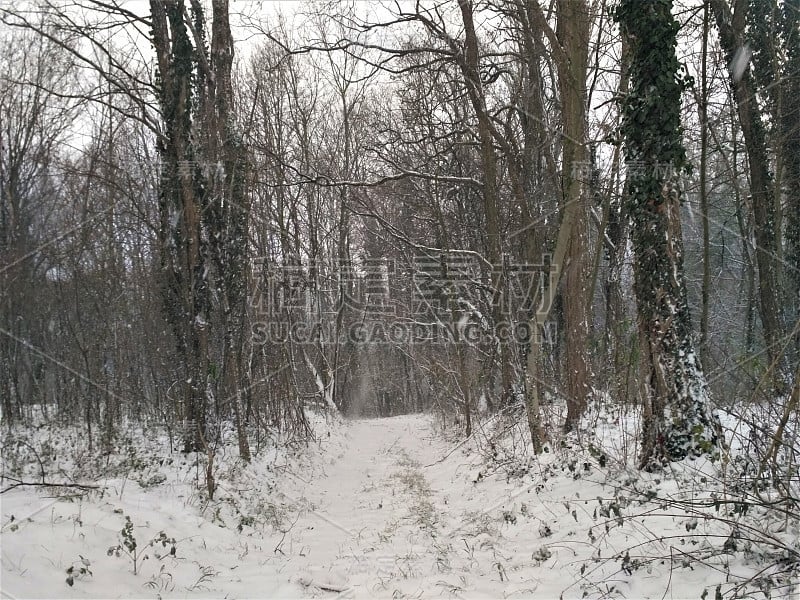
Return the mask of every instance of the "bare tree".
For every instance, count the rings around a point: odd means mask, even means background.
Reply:
[[[720,42],[729,65],[732,89],[743,134],[748,158],[756,245],[755,254],[759,278],[759,307],[767,354],[770,364],[780,366],[783,331],[783,313],[781,299],[781,270],[779,264],[779,232],[776,227],[775,187],[770,168],[765,129],[760,110],[757,105],[756,92],[745,45],[744,33],[749,3],[743,0],[736,0],[733,12],[726,0],[710,0],[720,36]]]

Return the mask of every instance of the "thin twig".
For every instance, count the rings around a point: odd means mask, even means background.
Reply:
[[[11,479],[16,482],[0,491],[0,495],[16,488],[25,486],[32,487],[43,487],[66,488],[73,488],[87,491],[100,489],[100,486],[71,483],[59,483],[37,482],[25,482],[20,480],[16,480],[12,478],[6,477],[6,479]]]

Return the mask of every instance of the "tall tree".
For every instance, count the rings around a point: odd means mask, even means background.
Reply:
[[[526,152],[544,152],[546,163],[556,164],[555,153],[548,156],[548,150],[540,147],[545,125],[542,108],[536,95],[540,94],[541,75],[535,72],[544,38],[548,41],[557,73],[557,85],[561,109],[561,179],[554,187],[559,186],[561,221],[552,251],[549,277],[537,307],[532,307],[528,326],[531,333],[525,368],[525,389],[528,423],[535,451],[542,451],[544,434],[539,413],[542,382],[540,367],[542,335],[560,282],[563,276],[562,297],[566,330],[565,345],[570,349],[566,354],[567,417],[565,423],[566,431],[573,428],[585,409],[589,394],[587,346],[589,321],[587,295],[588,291],[586,254],[587,232],[584,189],[586,165],[588,157],[586,142],[587,122],[587,94],[586,85],[591,17],[588,3],[571,0],[566,0],[557,4],[557,25],[555,31],[551,28],[541,7],[531,2],[512,12],[522,31],[531,88],[525,102],[526,124],[524,135]],[[528,262],[535,262],[535,253],[551,249],[539,242],[542,236],[536,232],[539,225],[529,212],[526,227],[528,239],[526,251]],[[524,156],[509,169],[529,164]],[[523,180],[531,175],[522,173],[516,176]]]
[[[740,124],[744,137],[750,172],[750,189],[752,200],[756,246],[755,254],[759,278],[759,307],[767,355],[771,365],[776,365],[780,362],[783,326],[782,322],[781,285],[779,262],[779,233],[776,229],[775,187],[770,167],[765,128],[756,95],[756,86],[749,64],[748,46],[745,41],[745,24],[750,0],[734,0],[735,4],[733,12],[726,0],[710,0],[720,37],[720,42],[728,62],[732,87]]]
[[[627,200],[634,225],[632,235],[635,258],[634,269],[639,328],[649,367],[649,396],[645,401],[641,466],[650,468],[667,461],[680,460],[690,455],[717,454],[720,441],[719,425],[714,415],[702,368],[694,347],[683,270],[683,247],[680,215],[681,199],[679,176],[687,167],[686,153],[682,143],[681,116],[681,95],[687,84],[675,51],[679,26],[672,14],[672,0],[623,0],[616,11],[616,17],[630,49],[630,89],[623,101],[622,131],[628,169]]]
[[[209,371],[209,329],[211,301],[208,277],[210,272],[208,236],[204,236],[202,223],[205,195],[202,169],[193,138],[193,124],[196,95],[195,81],[197,57],[184,16],[187,12],[184,0],[151,0],[152,38],[157,58],[160,100],[164,130],[158,146],[162,161],[160,189],[160,225],[159,232],[161,271],[165,311],[175,335],[178,355],[184,370],[181,384],[184,407],[183,414],[191,429],[185,440],[185,451],[201,450],[206,444],[206,412],[209,401],[208,375]],[[202,15],[195,20],[202,24]]]
[[[237,427],[240,455],[249,461],[250,453],[242,415],[241,390],[247,387],[244,359],[246,313],[247,247],[250,208],[246,185],[246,156],[235,118],[232,73],[234,51],[227,0],[212,1],[211,52],[207,53],[204,10],[198,0],[190,0],[191,11],[187,11],[183,0],[151,0],[152,38],[159,66],[160,100],[165,129],[159,147],[162,158],[160,242],[165,305],[178,342],[178,352],[185,364],[185,417],[195,432],[187,438],[186,450],[208,449],[205,426],[206,411],[212,398],[218,415],[232,413]],[[215,342],[223,344],[220,351],[213,352]]]
[[[468,96],[477,119],[480,148],[481,164],[483,172],[483,207],[486,227],[487,247],[487,257],[491,265],[500,265],[502,252],[500,240],[500,196],[498,186],[498,164],[491,115],[488,109],[485,91],[481,76],[479,45],[474,20],[474,8],[471,0],[459,0],[458,4],[461,13],[465,36],[463,53],[457,51],[457,46],[451,42],[451,46],[456,53],[457,60],[465,81]],[[508,402],[512,391],[512,368],[509,344],[505,340],[501,344],[501,375],[502,381],[501,404]],[[492,287],[496,290],[501,290],[503,285],[501,269],[492,269]],[[505,318],[501,311],[501,303],[495,303],[492,316],[495,324],[500,324]]]
[[[784,88],[780,126],[782,148],[784,156],[785,172],[784,179],[787,199],[784,212],[786,224],[786,243],[787,249],[784,253],[787,271],[787,305],[791,312],[786,316],[795,320],[800,318],[800,104],[796,100],[800,95],[800,0],[786,0],[783,4],[783,38],[786,51],[782,80]],[[794,341],[794,360],[800,363],[800,335]],[[795,381],[795,394],[800,385]]]
[[[207,104],[202,109],[205,138],[204,162],[222,166],[211,174],[209,190],[210,195],[208,215],[211,247],[222,304],[221,326],[222,332],[222,381],[219,394],[224,402],[230,402],[237,432],[240,456],[246,461],[250,461],[250,451],[242,412],[242,392],[249,387],[245,366],[247,286],[249,272],[248,233],[251,208],[247,184],[247,166],[246,150],[237,125],[232,80],[234,45],[230,24],[228,0],[213,0],[212,5],[212,22],[211,61],[202,61],[206,93],[202,96]]]
[[[567,255],[568,264],[563,265],[565,282],[563,296],[566,328],[566,345],[568,349],[566,363],[567,397],[567,413],[565,429],[570,430],[576,426],[586,407],[589,395],[587,345],[589,330],[589,319],[586,300],[588,272],[586,262],[587,224],[584,192],[586,165],[589,159],[586,143],[587,110],[586,101],[586,80],[591,22],[588,1],[561,0],[558,5],[557,35],[566,55],[557,63],[562,110],[563,136],[562,163],[562,204],[575,210]]]

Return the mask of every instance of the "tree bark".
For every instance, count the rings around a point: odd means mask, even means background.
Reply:
[[[562,267],[565,271],[563,296],[566,331],[566,347],[567,415],[564,427],[567,432],[575,428],[587,405],[589,394],[587,348],[589,321],[586,298],[587,290],[586,237],[585,188],[588,159],[586,144],[586,92],[585,88],[591,23],[588,2],[576,0],[560,0],[558,7],[557,35],[567,57],[567,61],[557,61],[562,110],[563,138],[562,161],[562,207],[574,207],[574,216],[567,255],[567,264]]]
[[[694,347],[683,270],[683,249],[681,228],[679,175],[686,165],[686,154],[682,144],[680,116],[681,96],[685,83],[681,78],[675,50],[678,25],[671,13],[672,0],[665,0],[643,3],[638,0],[623,0],[616,13],[623,35],[630,46],[630,90],[623,103],[623,132],[628,170],[628,203],[633,220],[634,288],[637,301],[639,328],[649,366],[649,394],[644,407],[641,467],[653,468],[666,462],[702,454],[717,457],[720,440],[719,424],[713,412],[702,368]]]
[[[210,107],[208,112],[213,115],[213,121],[207,125],[216,142],[208,149],[212,154],[209,161],[224,165],[224,172],[219,174],[213,208],[209,213],[216,222],[211,229],[218,232],[216,249],[217,275],[223,291],[223,379],[222,392],[225,399],[231,403],[238,441],[240,457],[248,463],[251,457],[242,411],[242,390],[245,386],[244,352],[246,323],[246,283],[249,278],[247,247],[250,207],[249,195],[246,190],[247,176],[247,160],[243,144],[236,130],[231,69],[234,55],[234,45],[230,27],[228,0],[213,0],[211,59],[211,71],[207,86],[213,89],[214,106]]]

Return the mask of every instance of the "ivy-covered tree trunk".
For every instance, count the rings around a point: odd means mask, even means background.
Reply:
[[[639,327],[649,370],[648,386],[649,397],[645,399],[641,466],[645,468],[704,454],[715,456],[721,443],[719,425],[713,412],[702,368],[694,347],[683,270],[683,249],[680,215],[680,174],[687,169],[685,150],[682,143],[680,119],[681,95],[686,83],[675,53],[678,24],[671,14],[672,0],[623,0],[617,10],[616,16],[630,50],[630,90],[624,100],[622,129],[628,171],[627,194],[628,209],[633,221],[632,235],[635,258],[634,268]]]
[[[187,451],[207,449],[205,414],[213,393],[217,412],[232,413],[238,433],[240,456],[249,461],[250,452],[242,415],[242,391],[247,389],[244,356],[246,325],[247,246],[250,206],[246,186],[247,157],[234,120],[232,76],[234,49],[230,26],[228,0],[212,0],[212,37],[210,57],[206,45],[204,9],[199,0],[189,0],[192,21],[188,21],[184,0],[151,0],[153,41],[158,61],[164,135],[159,145],[162,160],[160,245],[166,314],[176,334],[179,356],[185,366],[185,418],[194,426],[184,445]]]
[[[243,418],[242,393],[248,386],[244,380],[247,372],[244,363],[246,340],[246,308],[248,272],[247,248],[250,202],[246,187],[246,175],[248,163],[244,146],[236,128],[231,70],[234,56],[234,48],[230,25],[228,0],[212,0],[211,74],[205,79],[208,90],[206,97],[211,104],[204,111],[207,115],[205,126],[209,140],[207,161],[221,166],[212,179],[208,230],[214,232],[212,244],[217,273],[217,284],[222,293],[223,367],[221,392],[225,401],[230,403],[236,427],[240,457],[246,461],[250,461],[250,450]]]
[[[202,450],[206,444],[206,409],[208,402],[208,352],[210,297],[208,283],[207,240],[203,238],[202,224],[204,191],[202,174],[192,142],[193,81],[196,59],[195,53],[184,18],[185,8],[183,0],[151,0],[152,38],[157,58],[161,109],[164,129],[158,147],[162,162],[159,208],[160,218],[159,236],[161,281],[166,318],[174,330],[178,357],[181,363],[182,415],[190,426],[185,437],[184,450],[188,452]]]

